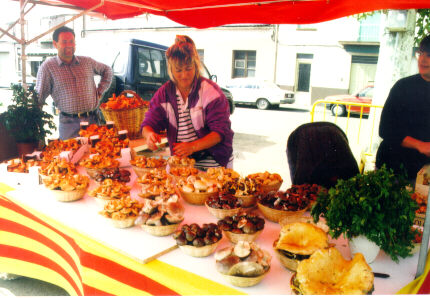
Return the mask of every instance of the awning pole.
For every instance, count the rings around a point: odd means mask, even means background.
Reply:
[[[51,28],[47,31],[41,34],[26,42],[27,45],[52,32],[70,22],[73,21],[78,18],[104,5],[104,0],[101,0],[101,2],[87,10],[83,11],[77,15],[74,16],[68,20],[56,26]]]
[[[1,36],[0,34],[0,39],[6,34],[18,23],[19,23],[20,19],[19,17],[18,19],[5,30],[4,30],[0,28],[0,31],[4,33]],[[33,4],[25,13],[24,11],[24,15],[26,15],[31,9],[35,7],[35,4]],[[13,39],[15,39],[13,35],[8,34],[8,36],[12,38]]]
[[[26,52],[25,31],[25,22],[24,15],[25,17],[24,8],[26,4],[27,2],[28,1],[20,0],[20,22],[19,20],[21,27],[21,42],[22,40],[21,47],[21,61],[22,79],[22,83],[23,87],[26,91],[27,88],[26,77],[26,63],[27,59]]]

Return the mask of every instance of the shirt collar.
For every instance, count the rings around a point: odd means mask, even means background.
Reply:
[[[64,65],[68,65],[62,61],[59,57],[58,55],[55,57],[57,62],[59,66]],[[74,55],[72,61],[71,65],[72,64],[79,64],[80,62],[78,57]]]

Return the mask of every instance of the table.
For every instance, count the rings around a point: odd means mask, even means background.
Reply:
[[[292,273],[281,265],[274,253],[272,243],[279,236],[280,226],[267,220],[264,230],[256,241],[258,245],[272,254],[272,267],[260,284],[247,288],[239,288],[231,285],[215,270],[215,261],[213,255],[203,258],[196,258],[183,254],[179,248],[147,264],[141,263],[144,259],[175,244],[172,236],[158,237],[147,234],[138,226],[126,229],[117,229],[111,226],[107,219],[98,214],[100,208],[93,198],[87,195],[81,200],[67,203],[55,201],[43,185],[39,185],[13,188],[8,185],[7,177],[0,177],[0,198],[0,271],[36,278],[60,286],[71,295],[223,295],[251,294],[256,295],[291,295],[289,283]],[[375,294],[393,294],[413,280],[417,266],[418,254],[402,260],[397,264],[381,251],[375,261],[370,265],[375,272],[382,272],[391,275],[388,279],[375,278]],[[216,223],[217,219],[210,214],[205,206],[196,206],[183,202],[186,211],[184,223]],[[346,258],[350,258],[348,244],[344,239],[332,240]],[[138,189],[135,184],[136,176],[133,172],[129,185],[133,186],[131,194],[132,198],[137,198]],[[222,238],[219,248],[230,245],[227,239]],[[95,188],[95,183],[91,180],[90,189]]]

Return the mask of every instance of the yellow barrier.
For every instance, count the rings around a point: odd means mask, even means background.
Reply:
[[[382,109],[384,106],[353,102],[345,102],[339,103],[338,101],[324,100],[318,100],[312,105],[311,114],[311,122],[320,121],[328,121],[334,123],[343,129],[349,140],[354,140],[356,134],[356,143],[351,145],[354,155],[359,163],[360,171],[363,172],[368,161],[374,159],[376,152],[371,151],[374,137],[378,130],[379,125],[379,121],[376,121],[377,117],[377,109]],[[330,107],[333,105],[340,106],[344,106],[347,114],[345,118],[341,118],[338,114],[339,109],[335,109],[335,114],[331,117],[326,117],[326,112],[332,113],[327,107],[328,103]],[[360,140],[363,124],[363,116],[372,117],[371,122],[370,129],[364,132],[366,135],[364,136],[366,141]],[[356,127],[351,127],[357,131],[351,133],[350,131],[351,114],[357,114],[359,118]],[[318,114],[317,106],[323,106],[322,119],[316,119]],[[359,113],[351,112],[351,108],[352,106],[361,108]],[[364,113],[364,108],[370,108],[369,116]],[[357,149],[359,150],[361,156],[357,156]],[[374,109],[374,112],[370,110]]]

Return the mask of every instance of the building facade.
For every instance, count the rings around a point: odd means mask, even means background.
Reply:
[[[97,60],[112,65],[119,41],[132,38],[150,41],[168,46],[172,44],[177,33],[189,35],[195,42],[203,61],[211,73],[217,76],[218,83],[223,86],[234,77],[251,77],[275,82],[284,89],[295,91],[297,104],[308,105],[328,95],[352,93],[374,81],[379,49],[380,22],[378,13],[361,21],[353,17],[348,17],[322,23],[307,25],[229,25],[206,29],[198,29],[186,27],[161,17],[149,15],[128,19],[112,21],[86,16],[77,19],[67,25],[76,31],[77,55],[88,55]],[[19,45],[4,36],[0,42],[0,78],[7,76],[13,68],[18,77],[21,69],[19,64],[20,52]],[[52,33],[43,37],[27,48],[28,67],[32,76],[36,76],[38,67],[43,60],[56,53],[52,45]],[[73,15],[64,13],[29,19],[27,23],[28,36],[35,36],[68,19]]]

